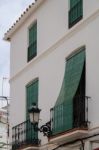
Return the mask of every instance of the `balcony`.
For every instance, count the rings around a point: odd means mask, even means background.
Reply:
[[[52,110],[52,115],[53,117],[51,118],[52,134],[49,138],[50,142],[52,143],[54,142],[59,143],[64,142],[68,142],[79,139],[80,138],[85,137],[88,133],[88,97],[80,96],[78,96],[73,99],[73,105],[71,106],[63,104],[60,105],[55,108],[55,106]],[[70,115],[71,115],[69,119],[69,117],[70,116],[66,116],[66,111],[70,110],[71,110]],[[73,119],[69,122],[69,120],[71,118]],[[67,117],[68,119],[66,119]],[[69,123],[68,125],[68,121]],[[70,106],[70,109],[69,108]]]
[[[23,122],[24,123],[19,124],[16,126],[12,128],[12,150],[16,150],[29,147],[34,146],[34,147],[38,147],[40,143],[40,140],[38,140],[38,132],[36,131],[34,131],[33,126],[28,119],[27,121]]]
[[[83,6],[82,2],[83,4],[82,0],[78,0],[80,1],[75,5],[73,5],[75,6],[71,8],[69,12],[69,28],[70,28],[74,25],[79,21],[82,19],[83,15]]]

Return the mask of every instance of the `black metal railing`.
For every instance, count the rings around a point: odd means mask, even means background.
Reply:
[[[75,6],[71,8],[69,12],[69,28],[70,28],[74,25],[80,20],[82,19],[83,15],[83,0],[79,0],[79,2],[75,5],[73,5]]]
[[[89,124],[88,117],[88,103],[89,97],[85,96],[78,96],[73,99],[73,103],[70,105],[69,103],[69,105],[65,103],[60,104],[59,106],[55,106],[55,107],[50,110],[52,110],[51,115],[52,116],[51,119],[52,135],[54,135],[60,133],[76,128],[88,128],[88,122]]]
[[[37,55],[37,41],[35,40],[30,46],[29,44],[28,51],[28,61],[29,61]]]
[[[38,133],[36,130],[35,132],[32,124],[31,124],[29,120],[28,120],[24,122],[20,124],[19,124],[16,126],[12,128],[12,150],[14,150],[30,145],[39,145],[40,143],[40,141],[38,139]]]
[[[88,126],[88,99],[86,97],[88,96],[78,96],[74,98],[73,103],[73,128],[80,128],[78,127],[83,128],[89,127]]]

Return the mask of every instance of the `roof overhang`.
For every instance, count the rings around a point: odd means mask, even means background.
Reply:
[[[7,41],[10,41],[12,36],[16,31],[26,20],[27,18],[28,20],[28,17],[36,11],[36,9],[46,0],[35,0],[35,3],[31,3],[33,4],[29,5],[28,9],[27,7],[26,9],[23,13],[22,15],[21,13],[21,15],[11,27],[10,29],[9,27],[9,29],[5,34],[3,39]]]
[[[49,143],[51,143],[56,144],[54,143],[58,144],[57,143],[59,144],[68,143],[82,138],[88,135],[88,130],[87,129],[83,130],[85,129],[77,129],[73,131],[71,130],[70,132],[66,132],[62,134],[55,136],[54,136],[49,139]]]

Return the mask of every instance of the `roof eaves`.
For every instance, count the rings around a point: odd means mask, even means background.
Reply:
[[[9,41],[11,40],[11,37],[13,34],[21,25],[28,17],[33,11],[35,11],[37,7],[41,4],[41,2],[45,1],[43,0],[35,0],[35,3],[32,3],[32,4],[27,7],[29,8],[26,8],[26,9],[16,21],[9,29],[4,35],[4,40]]]

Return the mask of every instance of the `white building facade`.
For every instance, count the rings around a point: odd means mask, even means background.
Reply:
[[[99,63],[98,53],[99,55],[99,44],[98,39],[99,35],[98,31],[99,23],[99,0],[38,0],[30,6],[26,10],[5,35],[4,39],[11,42],[10,63],[11,61],[10,72],[11,103],[10,110],[10,127],[12,147],[13,150],[20,149],[34,149],[55,150],[53,149],[62,150],[99,150],[99,96],[98,92],[99,88],[99,70],[97,67]],[[43,133],[33,131],[33,126],[29,122],[28,108],[35,102],[41,110],[40,115],[39,127],[40,127],[50,121],[52,133],[47,137],[42,134]]]

